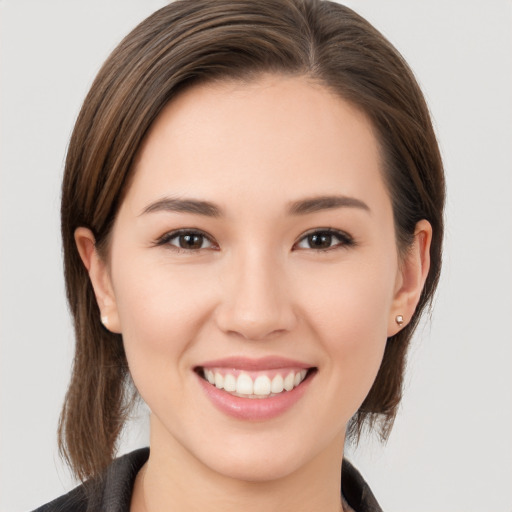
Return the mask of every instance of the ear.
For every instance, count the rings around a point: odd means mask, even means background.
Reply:
[[[88,272],[95,294],[97,303],[101,313],[101,320],[105,327],[112,332],[121,333],[120,325],[115,297],[108,267],[106,263],[99,255],[95,244],[95,238],[91,230],[84,227],[80,227],[75,230],[74,236],[78,251],[85,267]]]
[[[398,270],[392,307],[390,313],[390,317],[388,323],[388,337],[392,336],[398,332],[409,322],[415,311],[429,271],[430,265],[430,248],[432,237],[432,228],[430,224],[427,220],[421,220],[416,225],[413,244],[407,250]],[[396,320],[400,315],[404,323],[400,325]]]

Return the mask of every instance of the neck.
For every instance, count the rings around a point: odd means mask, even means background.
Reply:
[[[341,463],[344,439],[337,438],[327,445],[314,459],[307,461],[294,471],[270,480],[249,480],[219,473],[203,463],[174,439],[169,439],[169,434],[164,436],[160,428],[151,428],[151,456],[137,479],[132,504],[132,511],[151,512],[163,510],[214,512],[229,512],[243,510],[247,512],[265,511],[276,512],[323,510],[329,512],[338,512],[342,510],[340,489],[341,473]]]

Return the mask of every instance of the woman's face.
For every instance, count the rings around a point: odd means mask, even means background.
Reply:
[[[134,177],[116,218],[103,283],[95,286],[103,313],[108,315],[109,329],[122,333],[130,370],[137,388],[152,412],[151,433],[152,454],[171,452],[179,464],[195,464],[223,475],[250,480],[276,479],[322,461],[340,460],[347,423],[367,395],[379,368],[387,338],[398,330],[394,316],[402,314],[404,278],[396,248],[391,202],[382,178],[378,145],[371,125],[363,114],[324,88],[305,79],[267,76],[250,83],[227,82],[197,86],[182,93],[165,108],[151,129],[136,159]]]

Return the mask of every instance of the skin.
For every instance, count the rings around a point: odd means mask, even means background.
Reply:
[[[76,244],[90,275],[102,314],[110,331],[122,333],[131,374],[139,392],[151,410],[151,456],[136,482],[131,510],[319,510],[340,511],[340,466],[347,423],[365,398],[377,374],[387,339],[400,329],[394,318],[401,314],[406,324],[415,310],[429,267],[430,225],[425,220],[417,224],[414,243],[405,257],[400,257],[395,238],[391,202],[382,177],[379,148],[371,123],[358,109],[306,78],[265,75],[250,83],[226,82],[197,86],[181,93],[158,117],[138,153],[133,180],[116,218],[106,261],[96,253],[93,234],[85,228],[76,229]],[[204,361],[231,356],[257,358],[270,355],[299,359],[318,369],[301,399],[284,413],[267,421],[250,421],[229,417],[212,405],[201,388],[195,368]],[[222,213],[217,216],[149,208],[166,197],[213,202]],[[334,195],[356,199],[360,204],[343,204],[301,213],[290,211],[290,205],[304,200]],[[178,237],[157,245],[162,236],[177,229],[199,229],[207,235],[199,249],[179,249]],[[311,246],[307,234],[327,228],[341,231],[344,236],[333,236],[326,251]]]

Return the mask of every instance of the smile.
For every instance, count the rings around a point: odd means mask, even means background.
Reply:
[[[202,368],[203,377],[211,384],[217,388],[221,389],[234,396],[255,399],[262,399],[276,396],[282,393],[291,391],[302,383],[307,376],[308,370],[303,368],[291,369],[268,370],[253,372],[244,371],[235,369],[217,368]]]
[[[226,415],[245,421],[266,421],[279,416],[295,406],[307,392],[318,372],[318,368],[300,361],[294,361],[287,358],[269,356],[264,358],[256,359],[241,357],[230,357],[202,363],[194,368],[200,386],[203,390],[207,398],[214,407]]]

